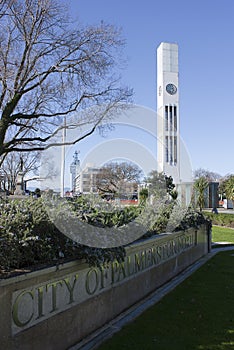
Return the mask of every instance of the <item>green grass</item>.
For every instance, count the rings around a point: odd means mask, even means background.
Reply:
[[[173,291],[131,323],[123,328],[120,332],[116,334],[97,349],[102,350],[173,350],[234,350],[234,309],[233,305],[234,299],[234,250],[229,251],[224,251],[217,254]]]
[[[212,242],[229,242],[234,243],[234,229],[220,227],[218,226],[213,226],[212,229]]]

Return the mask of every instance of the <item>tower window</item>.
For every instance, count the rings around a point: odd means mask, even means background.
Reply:
[[[177,131],[177,116],[174,116],[174,131]]]
[[[169,109],[170,123],[170,129],[172,132],[173,124],[173,117],[172,110],[172,106],[170,106]]]
[[[168,131],[168,106],[165,106],[165,131]]]
[[[168,164],[169,160],[169,152],[168,145],[169,147],[168,142],[168,136],[166,136],[165,142],[166,140],[165,144],[166,142],[165,149],[165,158],[167,159],[165,159]]]
[[[174,131],[177,131],[177,108],[178,107],[174,106]]]
[[[177,138],[175,135],[174,140],[174,163],[176,166],[177,162]]]

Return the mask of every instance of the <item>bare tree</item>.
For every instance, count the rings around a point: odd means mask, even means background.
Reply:
[[[124,42],[118,29],[111,25],[102,23],[98,26],[83,26],[78,23],[72,23],[64,9],[64,5],[56,0],[22,0],[6,1],[2,0],[0,4],[1,11],[0,22],[0,109],[1,116],[0,123],[0,156],[16,151],[21,152],[44,150],[54,144],[53,137],[61,130],[65,116],[67,120],[66,129],[84,125],[88,126],[84,132],[68,143],[73,144],[93,133],[96,128],[102,123],[116,117],[132,96],[132,90],[121,86],[117,68]],[[80,113],[85,110],[90,113]],[[112,74],[115,68],[116,73]]]
[[[10,152],[5,158],[1,166],[1,173],[3,177],[2,186],[4,190],[8,190],[9,192],[13,193],[16,186],[16,182],[19,172],[21,172],[24,179],[26,175],[31,174],[31,178],[30,179],[34,178],[38,178],[37,173],[39,166],[40,156],[39,152],[26,152],[28,153]],[[29,182],[29,179],[25,180]]]
[[[138,166],[128,162],[117,163],[115,162],[111,162],[104,166],[97,175],[96,180],[96,186],[101,195],[114,195],[118,194],[119,195],[128,194],[132,195],[133,193],[137,191],[139,181],[142,174],[142,170]]]
[[[5,15],[7,10],[14,0],[0,0],[0,18]]]
[[[194,178],[197,179],[201,178],[202,177],[206,178],[209,181],[216,181],[221,179],[221,175],[215,172],[210,171],[202,168],[199,168],[194,171]]]

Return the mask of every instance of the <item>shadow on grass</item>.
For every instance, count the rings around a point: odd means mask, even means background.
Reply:
[[[192,275],[157,303],[128,325],[98,348],[100,350],[134,349],[135,350],[230,350],[234,349],[234,249],[233,250],[223,251],[218,253]]]

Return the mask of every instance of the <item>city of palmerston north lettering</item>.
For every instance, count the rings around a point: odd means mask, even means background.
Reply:
[[[73,274],[67,275],[60,279],[51,281],[22,290],[15,291],[12,296],[12,333],[13,335],[38,323],[52,316],[84,301],[91,297],[104,291],[119,283],[122,283],[133,276],[153,267],[177,255],[195,245],[196,245],[196,232],[193,231],[189,233],[179,235],[160,244],[152,243],[152,246],[134,253],[126,257],[124,262],[120,263],[115,261],[106,267],[93,267],[80,270]]]

